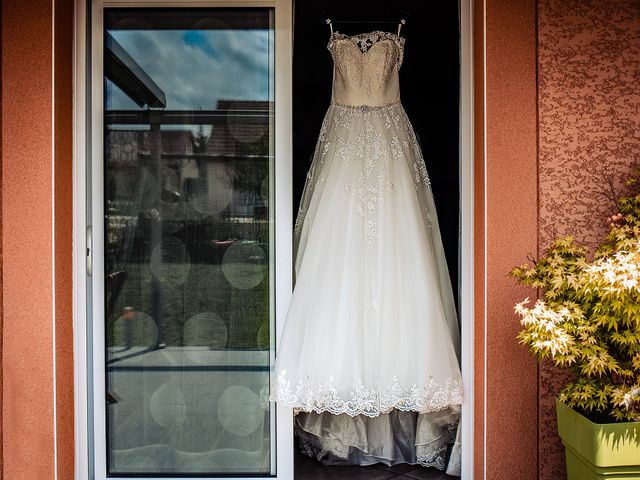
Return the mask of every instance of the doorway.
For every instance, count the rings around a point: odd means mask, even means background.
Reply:
[[[114,65],[102,65],[105,43],[103,19],[104,8],[117,7],[146,8],[188,8],[178,0],[174,2],[139,1],[133,2],[92,0],[78,3],[76,26],[79,39],[75,47],[76,80],[75,101],[75,127],[77,134],[74,157],[76,176],[74,182],[74,236],[78,241],[74,251],[75,287],[77,294],[74,309],[75,324],[74,339],[76,351],[76,418],[78,433],[76,451],[77,471],[101,478],[106,478],[108,447],[106,432],[108,428],[117,433],[112,424],[106,426],[107,409],[123,408],[124,403],[104,403],[104,398],[118,402],[118,398],[105,395],[106,380],[105,340],[117,337],[126,344],[129,333],[129,328],[112,329],[113,335],[105,337],[106,292],[110,294],[105,273],[105,241],[113,238],[105,236],[103,193],[112,194],[122,191],[106,189],[103,158],[106,154],[104,140],[106,121],[103,91],[104,72]],[[471,277],[471,261],[458,260],[458,246],[472,260],[471,188],[470,119],[469,79],[470,61],[463,59],[461,64],[457,38],[458,26],[457,5],[434,5],[428,9],[415,1],[403,2],[402,8],[412,13],[401,33],[407,38],[406,59],[400,75],[403,103],[420,139],[433,185],[452,283],[462,301],[458,302],[463,326],[463,371],[466,392],[471,393],[473,359],[464,352],[471,352],[471,330],[465,328],[473,318],[471,310],[464,305],[472,303]],[[297,2],[294,16],[290,10],[292,4],[286,0],[253,3],[230,0],[226,2],[211,0],[199,6],[217,9],[238,6],[244,9],[275,7],[275,20],[271,19],[267,30],[274,29],[276,50],[272,67],[266,71],[275,72],[275,123],[276,149],[275,179],[279,189],[266,189],[274,195],[279,210],[276,219],[275,234],[280,263],[275,275],[278,294],[271,303],[279,320],[285,312],[290,291],[289,264],[291,254],[286,241],[291,238],[292,221],[288,213],[297,208],[321,121],[329,102],[331,75],[331,58],[326,48],[329,32],[321,13],[338,2],[323,2],[322,9],[310,3]],[[269,477],[277,465],[276,478],[292,479],[291,412],[279,407],[275,419],[264,430],[267,442],[277,441],[277,448],[270,448],[264,464]],[[427,469],[416,472],[400,469],[363,469],[356,467],[345,478],[383,479],[392,477],[435,478]],[[162,409],[154,415],[162,422],[172,422],[183,417],[183,403],[174,393],[179,390],[164,388],[156,397],[155,405],[177,405],[176,416],[165,416]],[[232,467],[237,469],[232,473],[209,469],[198,472],[198,476],[253,475],[258,470],[248,471],[249,462],[242,461]],[[463,450],[463,478],[470,479],[472,422],[467,422],[465,438],[469,440]],[[386,24],[377,26],[373,21],[368,25],[337,26],[342,32],[353,33],[362,29],[379,29],[395,31],[396,25]],[[418,76],[419,64],[415,59],[428,56],[430,63],[438,67],[438,75]],[[153,248],[149,249],[149,264],[176,263],[162,250],[163,243],[151,263]],[[369,3],[367,7],[367,20],[389,20],[385,14]],[[358,4],[354,3],[351,11],[343,10],[339,18],[334,14],[334,21],[358,17]],[[291,17],[295,18],[293,72],[289,51]],[[154,23],[146,21],[128,25],[125,29],[155,30]],[[132,313],[122,308],[123,314],[114,319],[113,325],[127,325]],[[188,187],[189,200],[197,206],[198,189],[189,190],[194,181],[185,181],[180,184]],[[192,124],[196,116],[208,114],[196,108],[197,112],[182,117],[180,122]],[[118,374],[131,372],[121,361],[114,363],[112,370]],[[470,55],[469,28],[460,30],[464,44],[467,37],[466,55]],[[156,469],[152,472],[136,471],[134,476],[171,475]],[[175,154],[156,147],[153,151],[173,162]],[[469,2],[463,1],[461,17],[469,24]],[[150,270],[150,279],[165,278],[164,269]],[[185,369],[180,366],[180,374],[201,373],[202,367]],[[169,343],[154,340],[153,346],[168,352]],[[458,115],[458,87],[462,85],[462,114]],[[194,30],[221,30],[198,22]],[[177,196],[164,189],[160,198],[171,200]],[[472,402],[469,395],[465,395],[464,418],[465,407],[470,414]],[[458,239],[458,218],[459,204],[462,218],[461,227],[462,236]],[[293,105],[291,109],[289,81],[293,78]],[[193,35],[182,35],[179,41],[196,41]],[[157,402],[158,398],[178,398],[179,402]],[[293,133],[293,163],[291,157],[289,137]],[[302,478],[325,479],[325,474],[312,475]],[[151,365],[154,375],[161,373],[157,365]],[[182,145],[176,141],[164,143],[178,148]],[[468,120],[466,139],[461,126]],[[139,156],[143,161],[151,157],[151,149],[148,154]],[[126,176],[121,176],[117,183],[127,182]],[[459,155],[466,158],[461,164],[457,160]],[[171,457],[161,457],[162,462],[168,462]],[[229,409],[235,407],[234,402],[228,402]],[[288,117],[292,109],[294,122]],[[129,115],[126,122],[132,122],[133,116]],[[180,158],[185,157],[185,151],[180,151]],[[177,22],[175,15],[168,22]],[[438,46],[426,49],[425,44]],[[140,61],[149,61],[143,54]],[[283,324],[278,321],[275,331]],[[163,370],[176,369],[171,365]],[[271,347],[269,361],[273,361]],[[122,393],[120,389],[108,393]],[[465,345],[465,332],[469,345]],[[428,96],[425,92],[437,92]],[[120,115],[118,122],[126,118]],[[123,134],[122,139],[130,138]]]
[[[426,3],[413,0],[405,0],[393,5],[408,13],[401,34],[406,39],[403,65],[399,75],[402,102],[419,139],[431,181],[445,253],[457,308],[460,313],[461,251],[461,128],[461,43],[460,12],[457,2]],[[332,17],[334,29],[349,35],[375,30],[396,32],[400,15],[383,2],[354,1],[346,3],[333,0],[329,2],[294,2],[293,69],[293,219],[296,215],[323,118],[330,101],[333,61],[326,47],[330,33],[325,17]],[[337,479],[360,478],[364,479],[411,478],[433,479],[450,478],[440,471],[407,464],[388,467],[381,464],[368,467],[342,466],[325,466],[301,453],[297,443],[294,447],[296,480],[332,478]],[[432,71],[423,67],[426,62],[432,66]]]

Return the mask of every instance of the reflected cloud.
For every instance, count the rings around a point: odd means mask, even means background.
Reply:
[[[165,92],[167,99],[167,109],[214,109],[218,100],[269,100],[270,71],[269,66],[269,53],[272,49],[273,38],[266,30],[111,30],[111,34],[158,85]],[[137,107],[119,88],[109,82],[106,91],[106,105],[108,109],[129,109]]]

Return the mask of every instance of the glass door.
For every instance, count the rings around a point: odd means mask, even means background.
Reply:
[[[290,441],[286,439],[287,424],[269,399],[277,331],[276,295],[287,298],[291,290],[279,289],[275,266],[290,267],[290,256],[285,248],[282,260],[275,252],[277,225],[285,225],[276,213],[291,205],[276,205],[277,162],[286,161],[286,145],[281,153],[276,138],[276,5],[247,6],[241,7],[101,7],[94,11],[94,42],[100,44],[101,65],[94,65],[94,78],[95,119],[91,201],[93,208],[93,314],[94,452],[96,477],[287,477]]]

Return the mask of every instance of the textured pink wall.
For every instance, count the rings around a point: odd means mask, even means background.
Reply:
[[[2,279],[3,301],[3,412],[3,479],[17,480],[53,478],[54,454],[53,357],[52,250],[51,111],[52,94],[51,3],[41,0],[31,0],[23,2],[3,1],[2,10],[2,169],[3,275]],[[48,44],[43,45],[43,38],[48,38]]]
[[[474,45],[475,131],[475,275],[475,420],[474,469],[476,477],[494,480],[534,480],[538,477],[537,365],[515,338],[519,326],[513,314],[513,304],[532,292],[518,286],[506,275],[513,265],[520,264],[527,253],[536,251],[538,243],[537,177],[536,64],[536,0],[486,0],[474,3],[475,17]]]
[[[539,205],[539,241],[541,251],[558,235],[571,234],[580,241],[592,246],[601,239],[606,229],[604,220],[612,211],[614,205],[601,194],[609,188],[606,179],[610,175],[618,188],[633,165],[640,165],[640,3],[636,0],[538,0],[538,7]],[[539,380],[540,396],[539,400],[540,480],[555,480],[565,478],[564,453],[556,432],[554,398],[566,377],[546,363],[541,368]]]
[[[0,109],[1,119],[2,185],[1,192],[2,248],[2,478],[9,480],[54,479],[54,456],[57,450],[58,479],[73,479],[73,377],[71,292],[71,84],[72,72],[71,41],[73,12],[71,0],[55,1],[55,19],[52,0],[2,0],[2,87]]]

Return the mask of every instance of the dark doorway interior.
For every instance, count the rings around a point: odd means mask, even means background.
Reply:
[[[402,14],[397,9],[410,13],[400,34],[406,38],[404,60],[400,73],[402,103],[419,138],[432,184],[442,236],[456,300],[458,291],[459,152],[459,15],[457,2],[426,2],[419,0],[405,0],[390,2],[371,0],[331,1],[296,1],[294,9],[293,119],[293,165],[294,213],[295,217],[323,117],[330,102],[332,74],[332,58],[326,47],[330,34],[325,13],[329,11],[335,28],[343,33],[353,34],[376,30],[397,32],[397,23]],[[357,21],[363,23],[340,23],[340,20]]]

